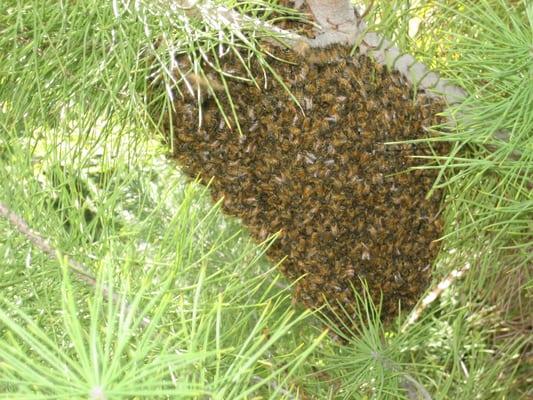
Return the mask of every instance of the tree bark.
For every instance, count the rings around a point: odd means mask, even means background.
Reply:
[[[316,47],[323,47],[333,44],[343,44],[352,45],[356,41],[358,26],[356,18],[355,9],[348,0],[307,0],[307,3],[312,13],[315,20],[321,28],[313,42]]]

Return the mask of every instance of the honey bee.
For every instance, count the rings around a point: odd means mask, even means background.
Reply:
[[[302,194],[303,197],[307,197],[311,196],[314,190],[312,186],[310,186],[308,185],[304,187]]]
[[[391,281],[389,280],[385,280],[381,282],[381,292],[384,293],[390,293],[394,290],[394,286],[393,286]]]
[[[293,45],[292,49],[298,56],[303,57],[309,52],[310,48],[310,47],[309,43],[302,39],[300,40],[299,40]]]
[[[184,79],[187,80],[194,88],[198,88],[202,90],[209,91],[211,90],[216,92],[224,90],[224,86],[217,81],[212,75],[203,75],[196,73],[190,73],[186,75],[185,74]]]
[[[320,100],[325,103],[334,103],[336,100],[336,96],[333,94],[329,93],[325,93],[320,96]]]
[[[181,132],[176,135],[178,139],[182,142],[189,143],[194,142],[194,136],[189,133],[189,134]]]
[[[431,251],[435,250],[439,248],[441,244],[441,242],[437,240],[434,240],[430,242],[429,246],[429,250]]]
[[[376,71],[378,75],[383,75],[384,71],[384,65],[381,64],[376,62],[375,65]]]
[[[436,230],[440,232],[441,230],[442,232],[443,226],[443,225],[441,221],[438,218],[433,221],[433,225],[435,226]]]
[[[353,265],[348,265],[345,271],[345,276],[349,279],[353,278],[356,274],[355,267],[351,266]]]
[[[335,113],[325,118],[326,121],[330,122],[335,123],[337,122],[339,118],[337,114]]]
[[[255,143],[252,142],[248,144],[245,149],[245,153],[255,153],[257,147]]]
[[[344,73],[347,66],[347,60],[344,58],[338,58],[335,60],[336,64],[335,67],[332,69],[334,70],[336,74],[340,74]]]
[[[373,240],[377,240],[378,236],[378,232],[376,228],[372,226],[371,225],[368,229],[370,236]]]
[[[243,200],[244,203],[249,205],[253,205],[257,203],[257,201],[255,197],[248,197]]]
[[[378,174],[373,175],[371,180],[374,185],[379,185],[383,184],[383,175],[382,173],[378,173]]]
[[[364,166],[368,164],[369,163],[371,158],[371,154],[365,151],[366,152],[361,152],[356,154],[358,160],[360,164],[360,165]],[[362,141],[361,143],[364,147],[364,143]]]
[[[368,183],[363,181],[361,184],[360,189],[360,194],[367,195],[369,194],[371,190],[370,185],[368,185]]]

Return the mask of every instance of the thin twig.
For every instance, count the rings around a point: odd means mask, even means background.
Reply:
[[[438,298],[445,290],[451,286],[454,281],[462,277],[471,267],[470,263],[468,261],[462,268],[451,271],[444,279],[440,281],[432,291],[426,295],[422,301],[411,313],[408,319],[403,326],[402,331],[404,331],[409,326],[415,323],[420,317],[426,308]]]
[[[39,233],[31,229],[27,223],[23,219],[0,201],[0,215],[8,221],[17,231],[23,235],[36,247],[53,259],[59,259],[60,253]],[[74,271],[76,276],[82,281],[94,287],[97,287],[97,281],[88,268],[76,260],[66,256],[65,259],[70,269]],[[106,300],[120,304],[123,300],[119,294],[114,292],[110,292],[108,288],[103,285],[102,292]],[[147,326],[150,322],[150,318],[144,317],[140,324]],[[125,306],[129,312],[131,309],[131,305],[126,301]]]

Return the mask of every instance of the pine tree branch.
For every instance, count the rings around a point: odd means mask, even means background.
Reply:
[[[0,202],[0,216],[7,220],[18,232],[24,236],[36,247],[51,258],[56,259],[60,259],[60,254],[43,235],[31,229],[24,219],[15,213],[6,205]],[[70,269],[74,271],[76,276],[82,281],[94,287],[97,287],[97,280],[86,266],[74,259],[67,256],[65,259]],[[118,304],[124,302],[119,294],[115,292],[111,292],[108,288],[104,286],[102,292],[107,301],[112,301]],[[150,322],[150,318],[144,317],[141,324],[146,327]],[[125,307],[127,311],[131,311],[131,305],[126,302]]]

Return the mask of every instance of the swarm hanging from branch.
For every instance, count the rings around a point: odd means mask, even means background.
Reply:
[[[307,0],[307,5],[318,27],[313,38],[309,38],[255,19],[224,7],[206,3],[199,5],[188,5],[183,11],[190,17],[201,18],[210,25],[217,29],[224,29],[228,28],[233,32],[238,32],[237,36],[244,35],[243,29],[265,30],[271,34],[267,40],[276,43],[281,43],[295,49],[297,53],[311,53],[312,49],[321,49],[336,45],[353,46],[357,48],[358,54],[370,56],[378,65],[386,66],[388,70],[397,72],[402,78],[403,83],[408,83],[416,89],[423,91],[425,96],[450,105],[464,102],[467,93],[461,88],[442,78],[435,72],[430,71],[423,63],[417,62],[413,56],[404,54],[388,40],[377,33],[369,32],[366,24],[357,13],[349,1],[339,0]],[[413,313],[415,320],[424,308],[417,308]],[[331,62],[335,62],[338,55],[333,51]],[[509,137],[498,133],[497,138],[500,139]],[[454,122],[450,115],[449,121],[452,126]],[[433,291],[436,296],[440,295],[438,291]]]

